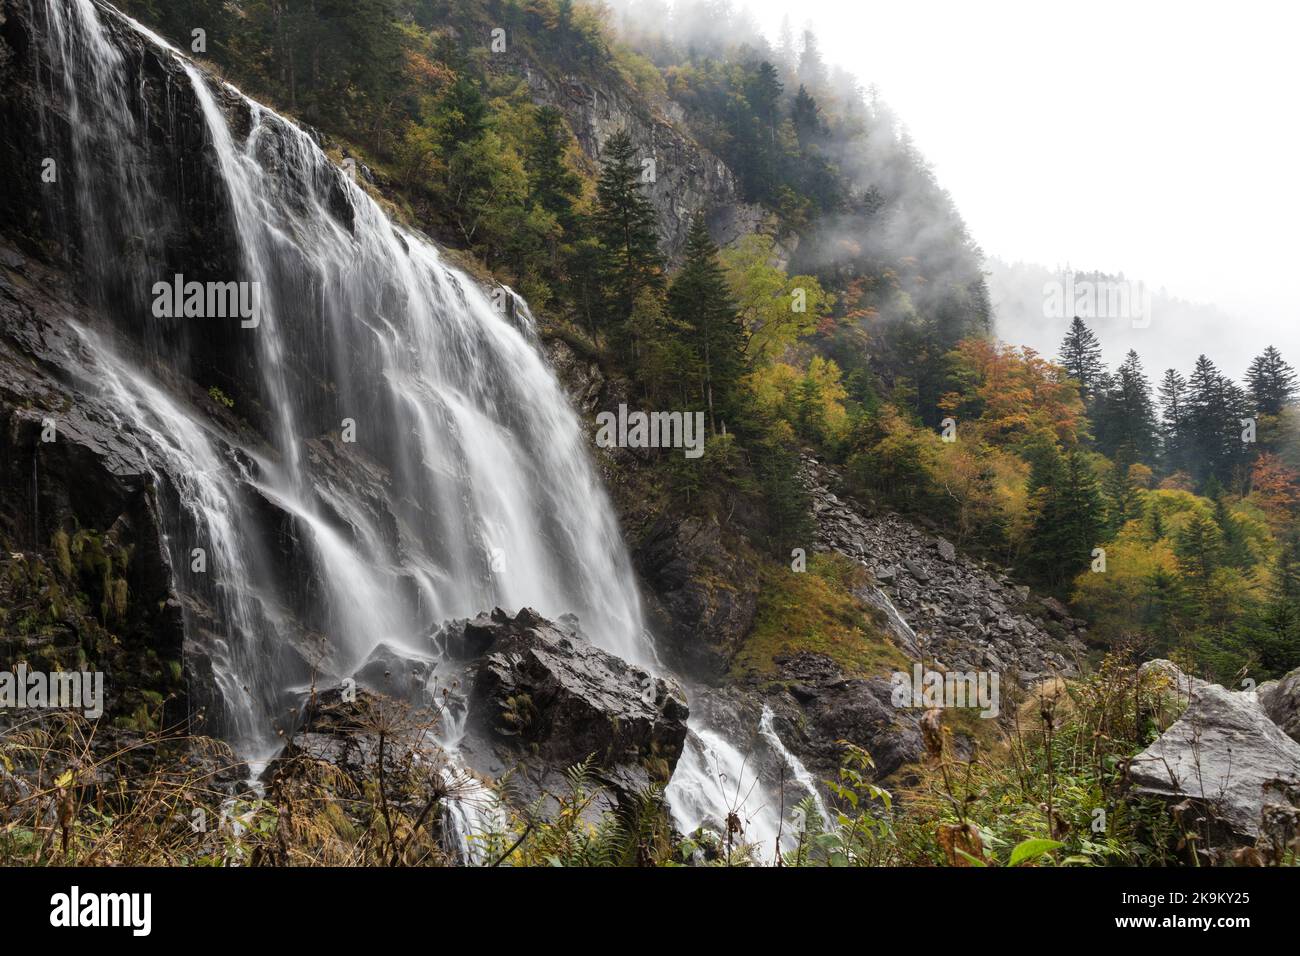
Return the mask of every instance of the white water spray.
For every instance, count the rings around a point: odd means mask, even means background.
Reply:
[[[145,333],[129,343],[83,327],[78,355],[85,390],[137,445],[163,488],[167,543],[186,612],[187,645],[203,648],[219,691],[217,730],[255,765],[274,751],[286,704],[307,673],[345,677],[381,643],[422,652],[438,623],[491,608],[531,606],[550,618],[574,612],[595,644],[631,662],[658,669],[617,521],[591,466],[577,419],[539,350],[527,306],[508,293],[514,309],[499,311],[469,277],[447,265],[433,244],[396,224],[296,124],[208,78],[164,40],[96,0],[44,0],[47,63],[71,104],[80,187],[77,196],[84,258],[101,265],[88,276],[90,291],[105,303],[139,302],[151,281],[168,280],[164,249],[149,230],[160,196],[136,118],[149,110],[145,97],[128,86],[116,31],[134,30],[184,77],[167,101],[191,95],[199,108],[213,182],[232,223],[238,273],[222,280],[256,282],[262,298],[258,327],[230,331],[251,369],[235,407],[261,410],[267,445],[231,434],[152,368],[190,368],[184,334]],[[668,792],[679,824],[724,826],[739,798],[748,840],[773,846],[779,820],[744,756],[694,719],[690,744]],[[119,269],[122,209],[143,244]],[[449,718],[441,740],[454,762],[464,712]],[[461,840],[494,812],[457,809]],[[159,321],[144,315],[118,315],[118,329]],[[187,572],[195,547],[208,555],[204,573]],[[356,442],[341,438],[344,420],[355,425]],[[278,531],[264,527],[268,508],[277,515]]]

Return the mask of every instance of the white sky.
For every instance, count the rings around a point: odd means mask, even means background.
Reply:
[[[737,0],[752,11],[772,38],[786,12],[796,33],[810,20],[827,62],[849,68],[866,84],[875,83],[911,132],[987,255],[1121,273],[1185,299],[1214,302],[1240,318],[1240,325],[1222,330],[1226,347],[1256,351],[1270,340],[1300,366],[1300,311],[1297,294],[1300,208],[1300,53],[1296,52],[1300,4],[1283,0],[1218,3],[1159,0],[893,0],[885,3],[837,0]],[[1174,335],[1155,318],[1149,335]],[[1214,358],[1217,343],[1206,341],[1203,349]],[[1225,371],[1239,363],[1224,355]]]

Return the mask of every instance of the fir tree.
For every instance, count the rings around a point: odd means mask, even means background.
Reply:
[[[1275,561],[1270,589],[1270,599],[1261,616],[1260,633],[1256,642],[1262,666],[1275,675],[1285,674],[1300,665],[1300,537],[1293,533],[1284,542]]]
[[[1215,498],[1214,521],[1220,532],[1222,562],[1228,566],[1244,569],[1252,566],[1254,562],[1244,531],[1240,523],[1232,514],[1228,506],[1226,494],[1220,491]]]
[[[1035,512],[1027,560],[1031,571],[1055,586],[1067,581],[1090,564],[1093,549],[1099,544],[1104,526],[1104,508],[1096,478],[1084,456],[1076,451],[1062,455],[1051,447],[1039,456],[1031,472],[1030,487],[1033,495]]]
[[[1245,395],[1239,387],[1224,377],[1206,356],[1200,355],[1188,381],[1185,419],[1186,453],[1190,470],[1201,484],[1212,477],[1225,483],[1235,479],[1240,466],[1245,463],[1247,455],[1242,439],[1242,419],[1248,415],[1248,403]]]
[[[567,234],[571,234],[575,227],[574,203],[581,194],[582,180],[567,164],[565,158],[568,146],[568,137],[561,114],[555,108],[547,106],[537,110],[535,126],[527,144],[527,155],[530,190],[530,202],[534,202],[553,215]]]
[[[1129,463],[1126,457],[1121,456],[1114,463],[1103,484],[1106,501],[1107,522],[1110,533],[1117,534],[1129,520],[1142,517],[1143,511],[1141,494],[1131,475]]]
[[[1073,320],[1060,348],[1058,361],[1066,370],[1069,375],[1079,383],[1081,396],[1086,401],[1092,396],[1098,378],[1102,375],[1103,369],[1100,344],[1096,336],[1077,315]]]
[[[626,325],[642,290],[663,288],[663,267],[658,248],[657,217],[653,205],[640,189],[641,169],[630,134],[620,130],[609,138],[602,153],[602,169],[597,185],[597,205],[593,219],[594,233],[601,250],[599,272],[603,293],[598,311],[599,322],[607,332],[617,337],[620,345],[631,348],[626,336]]]
[[[778,106],[783,89],[777,69],[769,62],[764,59],[746,83],[746,99],[765,127],[766,137],[769,146],[775,147],[779,118]]]
[[[1294,398],[1297,388],[1297,376],[1295,370],[1284,361],[1279,351],[1270,344],[1264,352],[1253,360],[1246,375],[1251,400],[1259,414],[1278,415]]]
[[[1210,581],[1215,570],[1221,566],[1223,550],[1220,530],[1212,519],[1198,511],[1193,513],[1186,523],[1175,536],[1174,549],[1180,570],[1189,590],[1196,599],[1203,614]]]
[[[820,135],[822,128],[821,111],[815,99],[802,84],[796,94],[792,107],[792,120],[800,145],[806,148]]]
[[[1171,368],[1166,371],[1158,390],[1161,413],[1160,433],[1166,467],[1171,472],[1186,470],[1186,421],[1187,381],[1181,374]]]
[[[1106,399],[1094,414],[1098,450],[1112,458],[1123,457],[1129,461],[1154,463],[1157,446],[1157,423],[1149,385],[1136,352],[1131,349],[1113,377],[1108,377],[1100,390]]]
[[[475,144],[486,130],[487,106],[477,84],[468,75],[461,73],[445,90],[438,103],[439,131],[439,140],[444,156],[451,156],[460,147]]]
[[[732,300],[718,257],[718,249],[709,235],[703,215],[698,213],[693,220],[687,239],[684,264],[670,286],[668,297],[669,313],[683,330],[684,337],[694,350],[699,364],[701,394],[709,414],[712,429],[716,434],[718,405],[728,410],[733,389],[743,371],[744,331],[740,316]]]

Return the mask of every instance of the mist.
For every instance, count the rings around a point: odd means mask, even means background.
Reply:
[[[1163,289],[1147,289],[1149,299],[1142,316],[1096,314],[1082,317],[1100,341],[1107,366],[1114,369],[1131,349],[1138,353],[1149,376],[1156,378],[1166,369],[1174,368],[1187,375],[1199,354],[1206,353],[1224,373],[1240,382],[1250,360],[1270,344],[1277,345],[1288,358],[1300,358],[1295,349],[1288,351],[1283,337],[1270,337],[1267,329],[1243,333],[1241,319],[1213,304],[1187,301]],[[995,334],[1005,342],[1030,347],[1049,357],[1055,357],[1073,314],[1052,315],[1045,289],[1061,286],[1066,272],[1072,270],[1081,283],[1094,273],[1021,262],[1009,263],[994,256],[986,260],[986,277],[995,319]],[[1141,282],[1127,277],[1112,276],[1112,282]]]
[[[877,117],[924,156],[964,222],[971,241],[989,255],[996,330],[1002,338],[1054,354],[1062,329],[1043,315],[1041,284],[1035,300],[1021,301],[1021,277],[1008,274],[1008,263],[1033,263],[1032,271],[1073,265],[1141,281],[1154,292],[1151,326],[1097,330],[1112,364],[1134,347],[1149,368],[1186,367],[1202,351],[1235,377],[1267,343],[1300,359],[1299,302],[1291,279],[1295,248],[1292,225],[1300,216],[1300,130],[1288,120],[1300,71],[1290,48],[1298,13],[1285,5],[1252,1],[1229,8],[1206,2],[1053,2],[998,0],[979,5],[937,0],[878,6],[807,0],[794,8],[783,0],[672,4],[656,0],[619,0],[614,20],[627,29],[658,32],[705,55],[722,44],[745,44],[778,58],[797,56],[803,29],[815,33],[831,89],[871,91]],[[849,219],[822,245],[874,242],[861,228],[880,225]],[[951,224],[927,219],[891,227],[921,235]],[[741,29],[716,13],[722,10],[742,10]]]

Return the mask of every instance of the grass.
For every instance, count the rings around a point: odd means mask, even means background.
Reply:
[[[796,572],[786,565],[764,564],[759,572],[759,600],[753,630],[731,664],[733,678],[748,674],[771,675],[776,672],[775,658],[803,651],[827,655],[853,676],[873,676],[908,667],[908,658],[889,640],[874,610],[853,596],[852,587],[865,582],[865,570],[840,555],[814,555],[809,559],[806,571]]]

